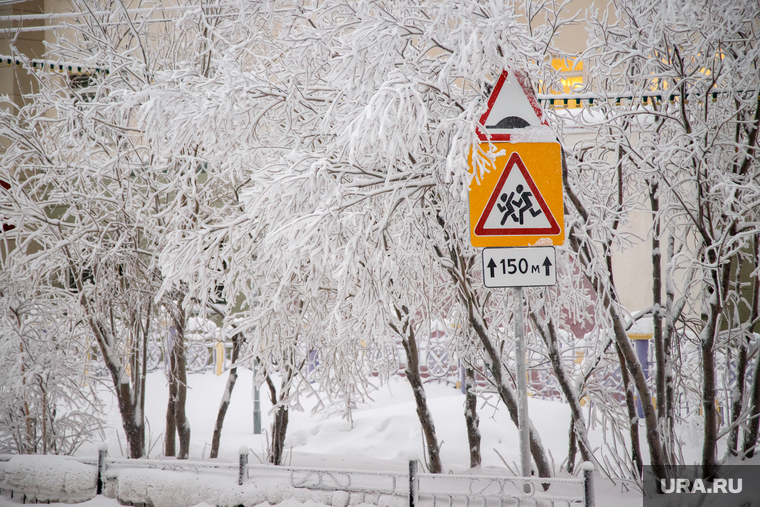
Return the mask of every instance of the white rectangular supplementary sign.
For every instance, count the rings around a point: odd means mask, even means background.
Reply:
[[[536,247],[495,248],[484,248],[482,252],[484,285],[490,288],[536,286],[548,286],[556,284],[556,254],[553,246],[538,246]]]

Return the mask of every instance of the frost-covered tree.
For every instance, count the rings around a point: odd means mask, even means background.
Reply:
[[[92,371],[88,371],[88,363],[90,340],[85,326],[66,315],[73,310],[58,305],[53,291],[43,294],[25,291],[23,282],[15,280],[12,272],[4,271],[0,281],[0,446],[3,452],[30,453],[73,454],[84,442],[97,437],[102,428],[101,410],[93,389]]]
[[[693,339],[700,362],[703,439],[702,467],[706,478],[717,473],[717,440],[729,436],[729,452],[737,452],[739,429],[745,428],[744,452],[749,454],[756,444],[757,404],[745,391],[749,347],[758,324],[757,307],[758,170],[757,141],[760,120],[758,66],[760,55],[758,32],[760,13],[756,2],[615,2],[615,17],[589,13],[590,40],[586,56],[591,90],[598,93],[591,123],[597,134],[594,140],[569,148],[567,189],[571,206],[570,242],[584,264],[584,270],[613,322],[615,341],[642,401],[650,457],[657,474],[663,474],[665,465],[678,463],[674,426],[678,419],[675,401],[679,394],[679,354]],[[619,226],[636,207],[650,209],[652,220],[653,308],[657,408],[651,401],[650,389],[624,331],[625,310],[619,304],[612,275],[611,247],[625,243]],[[728,375],[731,369],[736,379],[731,398],[731,425],[719,433],[717,374]]]
[[[301,395],[319,396],[318,408],[340,409],[347,418],[368,387],[363,358],[402,344],[431,471],[441,471],[438,442],[419,373],[419,339],[431,330],[431,320],[458,315],[470,386],[480,365],[516,424],[518,411],[513,384],[511,291],[483,289],[477,251],[469,244],[465,194],[494,160],[493,145],[475,151],[475,174],[466,164],[492,83],[505,67],[547,92],[558,79],[547,60],[560,55],[552,41],[567,19],[564,4],[451,1],[328,1],[322,2],[225,2],[137,12],[109,2],[75,2],[83,12],[78,27],[50,46],[50,55],[94,70],[78,82],[37,74],[39,89],[20,110],[0,116],[0,128],[6,144],[0,178],[13,184],[3,191],[3,213],[16,227],[6,264],[42,287],[57,285],[62,304],[74,305],[95,336],[116,388],[132,456],[142,455],[145,348],[158,306],[169,313],[174,327],[165,454],[172,454],[175,430],[180,436],[179,457],[186,457],[190,432],[184,422],[184,328],[191,312],[215,312],[234,328],[234,366],[256,362],[258,385],[265,385],[274,406],[269,460],[281,464],[290,411],[299,409]],[[616,442],[623,440],[618,428],[628,428],[635,457],[620,468],[641,467],[633,389],[627,389],[625,406],[613,402],[598,378],[619,358],[623,385],[637,388],[644,405],[650,454],[656,466],[668,461],[672,448],[672,416],[675,366],[667,368],[687,311],[705,302],[707,336],[733,338],[738,351],[737,375],[749,369],[748,347],[757,316],[757,241],[750,217],[754,189],[727,185],[706,161],[723,161],[737,145],[736,170],[750,181],[755,171],[756,112],[742,93],[753,83],[724,84],[700,121],[704,100],[681,101],[711,75],[724,75],[731,61],[748,62],[738,51],[754,52],[752,22],[711,47],[706,34],[683,36],[685,27],[646,22],[660,7],[628,11],[623,4],[615,27],[591,17],[591,81],[607,94],[639,90],[632,104],[597,105],[604,118],[597,141],[566,148],[569,248],[561,249],[558,287],[526,290],[531,345],[547,362],[572,412],[569,471],[578,448],[583,459],[600,462],[588,442],[580,398],[591,397],[614,423]],[[654,214],[653,261],[662,262],[658,239],[668,231],[665,302],[654,288],[658,369],[657,394],[667,404],[657,412],[625,331],[631,320],[618,302],[612,272],[612,248],[626,242],[619,230],[627,211],[639,205],[632,190],[648,195]],[[687,78],[653,68],[650,55],[681,37],[678,55],[696,53],[704,61],[688,63]],[[579,369],[570,357],[576,338],[567,331],[574,321],[594,321],[597,341]],[[218,452],[225,415],[238,371],[233,367],[219,409],[211,454]],[[734,99],[734,145],[709,134],[731,103]],[[551,466],[536,429],[531,427],[531,450],[539,476],[552,475]],[[739,382],[735,420],[740,427],[760,404],[747,402]],[[478,440],[474,395],[468,389],[466,418],[472,448]],[[675,272],[680,269],[704,291],[699,299],[688,289],[676,295]],[[659,109],[640,102],[641,91],[662,93]],[[399,361],[387,353],[379,361],[395,371]],[[723,333],[718,316],[743,333]],[[705,230],[721,241],[694,243]],[[745,449],[752,452],[752,424],[747,425]],[[726,316],[754,310],[749,322]],[[743,296],[749,275],[755,300]],[[737,207],[721,217],[718,203]],[[559,133],[566,119],[556,116],[552,123]],[[715,338],[705,350],[715,357]]]
[[[16,114],[1,113],[2,134],[11,144],[3,155],[2,178],[12,184],[4,194],[5,211],[16,228],[5,233],[15,243],[4,261],[4,268],[31,279],[33,292],[36,285],[59,287],[56,304],[77,308],[71,315],[79,315],[89,327],[114,384],[128,442],[130,456],[138,457],[144,454],[143,402],[144,374],[142,365],[153,305],[151,295],[158,280],[151,266],[147,236],[135,212],[144,206],[132,207],[140,198],[138,178],[132,179],[129,172],[142,170],[141,162],[118,157],[118,151],[131,151],[128,141],[119,142],[122,129],[101,127],[99,121],[117,121],[96,116],[84,121],[80,97],[59,82],[50,80],[42,85],[40,94]]]
[[[164,243],[168,227],[191,228],[199,201],[197,185],[204,177],[192,145],[183,146],[182,156],[165,159],[155,158],[135,113],[140,99],[132,95],[150,85],[154,70],[180,57],[184,35],[154,22],[154,11],[129,9],[119,2],[71,2],[76,15],[71,18],[75,26],[58,34],[55,43],[48,46],[47,57],[79,71],[62,75],[35,71],[27,64],[36,91],[24,97],[24,105],[19,108],[4,102],[0,116],[0,132],[4,145],[0,178],[11,185],[3,191],[4,214],[16,228],[4,233],[12,244],[4,258],[4,268],[26,275],[39,288],[58,286],[57,304],[73,306],[89,328],[114,385],[131,458],[144,455],[144,413],[147,342],[160,304],[171,310],[177,332],[170,356],[177,367],[170,370],[178,396],[172,396],[168,419],[179,422],[180,457],[186,457],[190,432],[184,416],[184,362],[183,329],[188,315],[181,289],[164,293],[165,300],[158,299],[161,277],[155,261]]]
[[[552,38],[561,23],[556,19],[561,6],[548,13],[549,23],[530,30],[518,22],[514,6],[493,3],[445,2],[342,2],[306,3],[268,10],[264,19],[278,19],[269,33],[251,33],[253,45],[224,47],[223,41],[210,35],[209,54],[215,54],[208,76],[180,72],[157,80],[155,99],[145,104],[143,117],[150,120],[148,130],[166,138],[168,147],[185,136],[190,119],[177,105],[192,108],[192,125],[213,126],[214,143],[204,145],[211,169],[245,183],[237,203],[193,234],[175,232],[162,259],[162,271],[169,283],[186,282],[190,292],[202,294],[211,277],[220,277],[229,293],[262,293],[244,317],[257,324],[257,333],[273,332],[260,324],[264,315],[271,330],[304,319],[295,308],[324,308],[308,330],[317,337],[323,328],[340,331],[329,339],[345,348],[345,328],[361,331],[353,337],[377,337],[391,324],[406,337],[416,316],[407,302],[417,297],[406,272],[392,273],[404,265],[437,265],[436,270],[464,270],[473,281],[474,252],[460,233],[456,249],[442,231],[446,227],[466,229],[464,198],[471,179],[466,162],[491,81],[505,67],[523,67],[538,78]],[[504,372],[500,386],[506,400],[514,400],[501,353],[504,342],[495,337],[496,321],[480,326],[484,344],[490,344],[492,368]],[[549,463],[534,431],[533,450],[541,476],[550,474]],[[472,316],[475,322],[484,324],[484,310],[479,307]],[[467,261],[458,267],[448,258],[451,252]],[[294,283],[299,284],[298,299],[290,294]],[[456,282],[448,286],[451,293],[463,289]],[[478,292],[470,286],[464,293]],[[448,214],[457,215],[449,224]]]

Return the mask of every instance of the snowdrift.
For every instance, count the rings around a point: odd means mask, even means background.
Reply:
[[[118,500],[122,504],[146,505],[154,507],[188,507],[206,504],[216,506],[241,506],[251,507],[263,504],[274,505],[294,500],[302,504],[341,507],[364,505],[382,507],[401,507],[406,504],[406,499],[387,495],[368,494],[364,495],[339,491],[318,491],[292,487],[287,476],[280,479],[267,478],[263,480],[249,479],[243,486],[236,483],[237,478],[231,474],[206,470],[201,471],[174,471],[151,468],[114,468],[106,471],[104,496]],[[80,503],[94,498],[96,493],[97,471],[95,466],[81,463],[71,458],[57,456],[15,456],[6,462],[0,462],[0,490],[7,501],[12,495],[15,502],[43,502]]]
[[[26,495],[27,499],[34,500],[38,502],[54,502],[73,503],[87,501],[96,495],[97,471],[95,466],[84,464],[73,459],[61,456],[37,455],[13,456],[8,462],[0,462],[0,486],[3,496],[18,498],[20,502],[22,495]]]

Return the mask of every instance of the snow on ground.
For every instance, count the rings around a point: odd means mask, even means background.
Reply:
[[[423,460],[422,439],[411,389],[405,379],[396,377],[372,393],[373,403],[359,405],[352,413],[353,424],[337,415],[310,414],[317,401],[313,397],[302,400],[303,411],[291,411],[286,445],[287,463],[297,466],[349,469],[405,471],[411,458]],[[424,386],[442,446],[443,472],[464,473],[469,469],[469,457],[463,411],[464,396],[450,384],[432,382]],[[252,372],[242,369],[232,396],[223,431],[219,459],[237,463],[238,449],[245,445],[256,455],[249,458],[253,465],[266,454],[266,435],[253,435]],[[499,455],[516,471],[519,467],[518,434],[505,408],[494,399],[479,401],[479,410],[483,460],[482,473],[494,475],[510,474]],[[216,376],[210,373],[189,375],[187,410],[192,432],[190,460],[208,458],[213,429],[227,374]],[[530,416],[558,470],[567,453],[567,431],[570,415],[567,405],[557,402],[529,399]],[[161,457],[168,388],[163,371],[157,371],[148,375],[146,409],[149,458]],[[125,456],[126,443],[115,399],[105,387],[100,390],[108,413],[108,424],[105,434],[110,457]],[[597,479],[597,505],[641,506],[641,495],[634,491],[621,491],[620,485]],[[261,391],[262,429],[269,430],[271,418],[268,412],[271,407],[266,391]],[[309,500],[288,499],[277,504],[281,507],[320,507],[325,504]],[[80,505],[91,507],[111,507],[119,504],[114,500],[96,498]],[[79,449],[79,455],[96,457],[98,442],[91,442]],[[601,442],[601,426],[591,435],[596,442]],[[0,497],[0,505],[9,502]]]
[[[352,412],[353,424],[337,415],[325,418],[321,413],[310,415],[316,401],[313,397],[302,399],[303,411],[291,410],[286,446],[291,465],[406,471],[408,458],[422,459],[422,439],[411,388],[405,379],[397,377],[371,394],[374,401],[360,405]],[[450,384],[432,382],[424,385],[442,448],[445,471],[461,472],[470,468],[463,411],[464,396]],[[263,459],[266,451],[266,435],[253,435],[253,409],[252,372],[242,369],[232,396],[223,431],[220,452],[220,459],[236,462],[240,445],[249,447],[254,454]],[[190,459],[208,458],[215,419],[227,377],[208,374],[188,376],[187,411],[192,433]],[[483,468],[504,468],[504,464],[494,450],[498,451],[511,466],[519,461],[517,430],[501,403],[495,408],[495,396],[484,408],[482,399],[479,404],[480,428],[482,434]],[[558,468],[567,451],[567,427],[570,417],[569,408],[562,403],[531,399],[529,412],[546,446],[550,449]],[[146,411],[150,458],[161,456],[168,390],[164,375],[160,371],[148,375]],[[115,399],[110,397],[107,408],[109,416],[106,438],[110,457],[126,456],[126,442]],[[269,412],[271,406],[266,391],[261,390],[262,428],[267,432],[271,423]],[[96,456],[98,441],[82,447],[78,454]],[[251,464],[258,461],[251,455]]]

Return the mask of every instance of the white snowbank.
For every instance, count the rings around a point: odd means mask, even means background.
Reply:
[[[70,507],[74,505],[77,507],[124,507],[114,499],[107,498],[101,495],[97,495],[91,499],[81,503],[72,504],[64,503],[52,502],[48,505],[55,507]],[[0,507],[18,507],[21,500],[15,501],[3,496],[0,496]],[[214,506],[203,505],[202,507],[212,507]]]
[[[37,502],[45,502],[52,501],[72,503],[88,500],[95,496],[97,480],[97,470],[95,466],[84,464],[62,456],[38,455],[13,456],[8,462],[0,462],[0,489],[4,492],[12,491],[22,493],[31,498],[36,498]]]
[[[644,334],[652,335],[654,331],[653,320],[651,316],[647,316],[636,320],[628,330],[628,335],[646,335]]]
[[[185,471],[170,471],[151,469],[123,469],[118,472],[118,486],[117,499],[123,503],[145,504],[163,507],[188,507],[206,504],[234,506],[238,505],[253,506],[265,503],[272,505],[281,504],[286,500],[292,498],[301,503],[332,504],[333,492],[324,492],[293,488],[286,479],[277,480],[269,478],[264,482],[250,479],[241,486],[237,484],[237,477],[230,474],[217,473],[206,471],[202,474]]]

